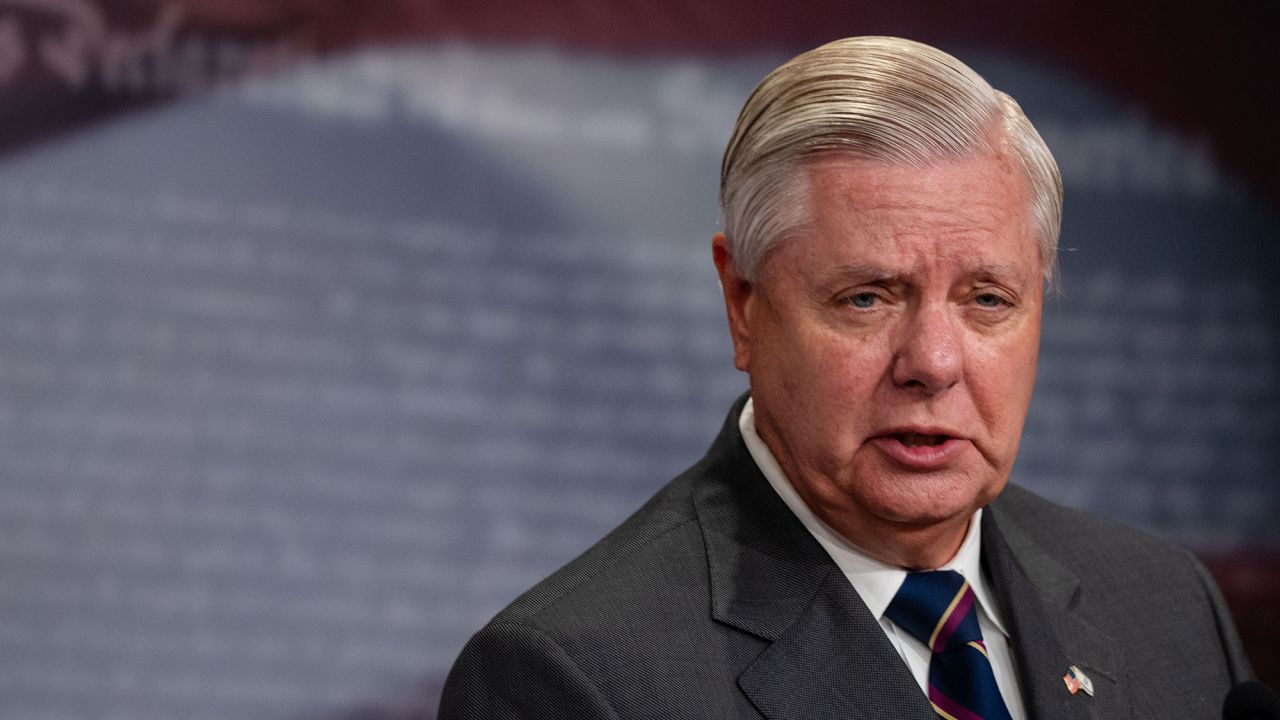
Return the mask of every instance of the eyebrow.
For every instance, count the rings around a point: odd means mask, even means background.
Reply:
[[[973,269],[970,275],[974,277],[993,280],[1017,275],[1021,269],[1016,265],[997,263],[991,264],[983,264]]]
[[[902,277],[900,272],[881,266],[869,264],[845,264],[834,267],[834,275],[843,278],[852,278],[862,282],[888,282]]]

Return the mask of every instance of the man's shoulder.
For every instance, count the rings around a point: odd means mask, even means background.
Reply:
[[[1188,552],[1170,541],[1143,530],[1088,512],[1061,505],[1023,487],[1010,484],[991,506],[1003,528],[1013,526],[1021,533],[1033,539],[1042,547],[1062,550],[1062,555],[1071,556],[1086,552],[1104,552],[1112,556],[1133,556],[1148,557],[1152,554],[1184,557]]]
[[[1209,572],[1190,551],[1156,535],[1078,510],[1063,507],[1022,488],[1009,486],[991,506],[992,538],[1004,552],[992,553],[993,562],[1003,565],[1008,576],[1011,559],[1046,603],[1051,616],[1078,621],[1068,642],[1079,642],[1081,627],[1100,634],[1099,644],[1118,649],[1126,660],[1135,706],[1166,709],[1183,702],[1186,708],[1214,706],[1232,683],[1251,674],[1225,604]],[[1169,686],[1170,677],[1180,678],[1178,688]],[[984,554],[988,539],[984,514]]]
[[[626,520],[575,559],[524,593],[493,619],[497,623],[520,623],[568,631],[564,623],[618,625],[620,612],[644,618],[647,609],[665,605],[669,615],[676,618],[683,607],[694,604],[699,615],[706,616],[709,584],[705,538],[697,506],[710,492],[708,488],[723,486],[732,479],[741,480],[746,455],[736,422],[746,398],[744,394],[731,409],[715,441],[700,460],[670,481]]]
[[[1021,559],[1034,562],[1036,557],[1048,558],[1082,581],[1086,587],[1125,590],[1101,595],[1107,598],[1142,598],[1165,593],[1170,597],[1193,597],[1207,603],[1216,592],[1206,570],[1190,551],[1152,533],[1083,511],[1062,506],[1023,488],[1010,485],[991,506],[1000,532],[1011,545],[1022,546]],[[1139,580],[1143,586],[1141,593],[1133,586]],[[1036,552],[1024,552],[1027,547],[1034,547]]]
[[[659,610],[661,604],[673,602],[669,595],[678,590],[686,595],[697,592],[705,599],[706,563],[701,530],[696,520],[693,497],[699,478],[697,465],[668,483],[638,510],[590,548],[513,601],[492,620],[491,624],[523,624],[555,636],[591,634],[595,630],[608,633]]]
[[[760,641],[712,620],[711,585],[705,536],[695,501],[706,480],[705,459],[670,482],[622,524],[574,560],[526,592],[496,616],[469,641],[450,674],[442,699],[441,717],[515,716],[574,717],[733,716],[745,701],[733,680],[742,665],[736,659],[758,655]]]

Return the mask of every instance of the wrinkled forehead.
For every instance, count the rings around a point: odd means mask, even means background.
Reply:
[[[773,255],[787,249],[786,255],[807,254],[814,265],[833,263],[882,268],[904,273],[910,263],[924,261],[952,263],[958,266],[1021,268],[1038,277],[1043,272],[1043,256],[1029,204],[1030,189],[1024,175],[1000,156],[988,153],[916,164],[829,153],[808,157],[793,177],[790,202],[799,207],[801,219],[765,259],[765,275]]]
[[[802,157],[786,180],[788,200],[801,217],[793,235],[808,232],[818,223],[837,224],[851,230],[878,220],[929,221],[934,229],[982,227],[997,234],[1020,237],[1034,251],[1041,266],[1045,261],[1037,232],[1030,181],[1015,161],[1005,153],[983,151],[916,162],[870,158],[850,153],[815,153]]]

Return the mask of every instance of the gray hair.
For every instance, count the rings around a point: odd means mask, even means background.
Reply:
[[[754,282],[770,249],[806,221],[808,185],[796,177],[804,159],[831,152],[910,166],[986,152],[1016,159],[1029,182],[1031,220],[1038,236],[1046,286],[1055,284],[1062,205],[1061,177],[1052,155],[1017,103],[954,57],[932,47],[900,38],[867,36],[837,40],[800,55],[774,70],[757,86],[740,113],[722,162],[720,197],[727,246],[739,275]]]

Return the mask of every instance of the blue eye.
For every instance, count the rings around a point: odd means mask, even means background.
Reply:
[[[858,293],[849,297],[846,302],[851,305],[858,308],[870,308],[877,302],[878,298],[875,293],[867,292]]]
[[[993,308],[1000,307],[1007,304],[1005,300],[998,295],[991,293],[984,293],[977,296],[975,300],[980,306]]]

